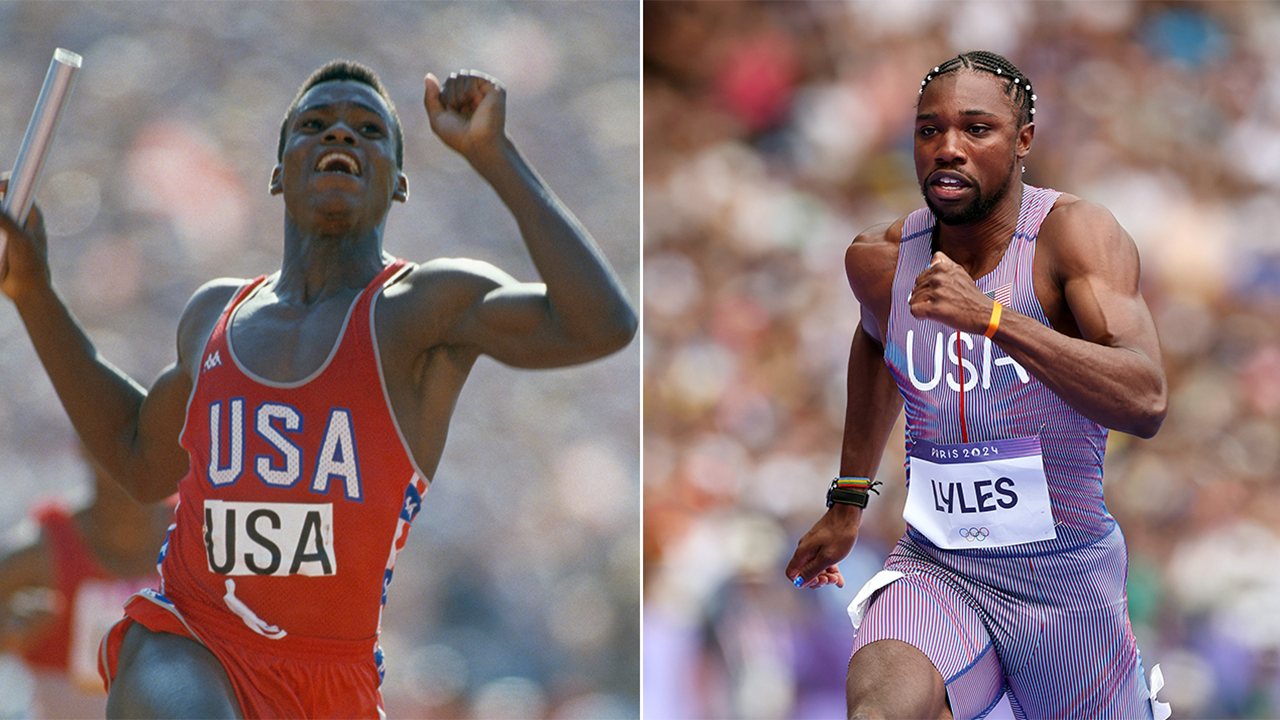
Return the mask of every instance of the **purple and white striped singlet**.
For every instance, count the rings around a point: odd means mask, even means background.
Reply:
[[[907,297],[932,258],[935,217],[927,208],[911,213],[903,226],[884,355],[905,400],[907,447],[922,439],[938,444],[973,443],[1039,435],[1056,538],[992,549],[944,550],[910,527],[886,562],[885,568],[905,574],[876,593],[859,626],[853,652],[879,639],[894,638],[921,648],[946,680],[953,714],[958,719],[985,716],[1007,690],[1014,713],[1019,718],[1151,718],[1151,700],[1127,614],[1125,587],[1127,555],[1122,534],[1103,502],[1102,477],[1107,429],[1081,416],[984,336],[958,332],[940,323],[911,316]],[[1038,230],[1061,193],[1023,185],[1020,215],[1014,236],[997,268],[975,282],[978,288],[1012,310],[1049,325],[1034,292],[1032,271]]]
[[[945,445],[1040,435],[1054,519],[1058,526],[1058,550],[1092,542],[1111,532],[1114,522],[1103,502],[1102,479],[1107,429],[1083,417],[1011,359],[990,338],[958,332],[936,321],[916,319],[909,311],[908,297],[918,275],[928,267],[933,253],[934,216],[927,208],[912,213],[904,223],[884,355],[905,400],[908,451],[916,439]],[[1014,236],[997,268],[975,282],[981,291],[1002,301],[1005,307],[1049,325],[1033,290],[1032,273],[1037,232],[1060,193],[1024,185],[1021,213]],[[957,339],[962,352],[957,356]]]

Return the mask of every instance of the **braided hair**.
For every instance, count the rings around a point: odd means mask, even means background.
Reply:
[[[1009,95],[1018,111],[1017,116],[1020,126],[1031,122],[1036,111],[1034,105],[1036,97],[1032,92],[1030,80],[1011,62],[1003,56],[989,51],[977,50],[961,54],[937,66],[921,81],[920,95],[928,83],[940,76],[963,68],[990,73],[1000,79],[1006,81],[1005,92]]]

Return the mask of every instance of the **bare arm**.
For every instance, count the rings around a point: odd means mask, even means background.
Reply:
[[[892,376],[884,362],[882,345],[859,326],[852,341],[848,373],[848,397],[839,474],[843,477],[874,477],[889,435],[904,403]],[[852,549],[857,537],[863,510],[857,506],[835,503],[800,540],[786,571],[787,578],[794,580],[798,574],[809,587],[832,583],[843,586],[836,563],[845,558]]]
[[[39,212],[34,210],[25,230],[20,228],[6,215],[0,212],[0,230],[4,233],[5,246],[0,289],[12,299],[38,355],[72,423],[88,451],[118,483],[139,501],[154,501],[170,495],[187,468],[187,455],[177,442],[191,381],[181,369],[173,365],[161,375],[150,393],[100,355],[55,290],[49,275],[45,232]]]
[[[881,341],[870,336],[863,324],[855,333],[850,351],[848,401],[843,435],[840,471],[842,477],[874,477],[878,468],[890,433],[903,406],[903,398],[891,373],[884,360],[884,349]]]
[[[1048,316],[1059,330],[1012,311],[1004,311],[992,341],[1080,414],[1107,427],[1147,438],[1156,434],[1167,411],[1167,386],[1154,321],[1139,291],[1139,259],[1133,240],[1104,208],[1081,200],[1053,210],[1041,230],[1037,252],[1046,252],[1048,278],[1037,272],[1037,279],[1061,288],[1061,294],[1036,291]],[[966,332],[981,334],[988,328],[993,302],[979,292],[965,271],[941,253],[936,253],[932,265],[921,274],[912,295],[911,312],[919,317],[929,317]]]
[[[840,465],[840,476],[874,478],[890,433],[903,406],[903,400],[894,378],[884,361],[881,315],[887,317],[889,298],[883,293],[891,291],[893,268],[885,263],[891,258],[896,262],[896,246],[886,242],[881,232],[861,235],[846,253],[846,271],[856,295],[862,300],[860,324],[852,338],[847,379],[847,401]],[[843,579],[836,564],[848,555],[855,543],[862,516],[862,508],[838,503],[833,505],[801,539],[786,571],[788,579],[802,578],[806,587],[814,587],[834,583],[843,587]]]
[[[1135,243],[1106,210],[1092,203],[1078,202],[1060,209],[1062,233],[1051,246],[1066,303],[1082,337],[1078,339],[1054,332],[1027,317],[1016,317],[993,338],[1007,353],[1084,416],[1104,426],[1143,437],[1155,436],[1166,415],[1168,388],[1155,324],[1139,289],[1140,263]],[[1078,372],[1082,366],[1090,369],[1089,373]]]
[[[492,187],[511,212],[543,283],[520,283],[500,272],[481,273],[490,285],[462,313],[446,340],[451,344],[471,345],[505,363],[525,367],[549,367],[583,362],[609,354],[626,345],[636,332],[637,318],[618,281],[593,239],[526,161],[505,132],[505,89],[487,76],[468,74],[451,76],[441,87],[433,76],[427,76],[424,102],[434,131],[450,147],[459,152]]]

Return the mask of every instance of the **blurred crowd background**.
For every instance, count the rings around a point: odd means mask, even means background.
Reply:
[[[491,261],[521,279],[537,279],[513,221],[490,188],[430,132],[422,105],[422,77],[471,67],[493,74],[508,86],[508,134],[596,237],[633,298],[639,298],[639,3],[561,2],[0,2],[0,167],[10,168],[56,46],[85,57],[37,198],[46,213],[55,282],[104,355],[146,385],[174,358],[176,325],[187,298],[206,280],[221,276],[250,277],[279,269],[284,205],[266,192],[283,112],[308,73],[335,56],[363,61],[380,74],[402,114],[410,200],[392,209],[386,231],[387,251],[414,260],[459,255]],[[639,342],[613,357],[582,367],[542,372],[514,371],[482,358],[461,398],[442,463],[397,567],[383,621],[388,673],[384,689],[390,717],[635,717],[639,712]],[[46,495],[83,498],[89,478],[68,423],[11,305],[0,302],[0,525],[8,530],[7,547],[30,537],[29,507]],[[0,666],[0,714],[16,716],[32,703],[32,686],[12,667]]]
[[[886,493],[873,499],[854,553],[842,565],[848,586],[797,592],[782,574],[798,539],[824,512],[823,493],[838,469],[847,351],[859,312],[843,275],[843,251],[858,231],[922,207],[911,156],[912,125],[919,82],[934,65],[967,49],[988,49],[1006,55],[1030,77],[1037,95],[1036,136],[1026,166],[1025,182],[1069,192],[1106,205],[1135,239],[1142,255],[1143,291],[1159,327],[1170,388],[1170,410],[1162,431],[1149,442],[1112,432],[1107,455],[1106,496],[1130,546],[1128,605],[1146,667],[1161,664],[1175,718],[1280,718],[1280,139],[1280,5],[1261,2],[848,1],[844,2],[659,2],[644,6],[644,147],[644,711],[651,718],[843,718],[843,678],[853,634],[844,609],[902,531],[903,449],[892,439],[879,472]]]

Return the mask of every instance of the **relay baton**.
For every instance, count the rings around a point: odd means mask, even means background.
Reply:
[[[24,226],[34,199],[36,188],[64,108],[73,86],[75,72],[81,67],[81,55],[58,47],[55,52],[11,173],[8,188],[0,208],[20,225]]]

